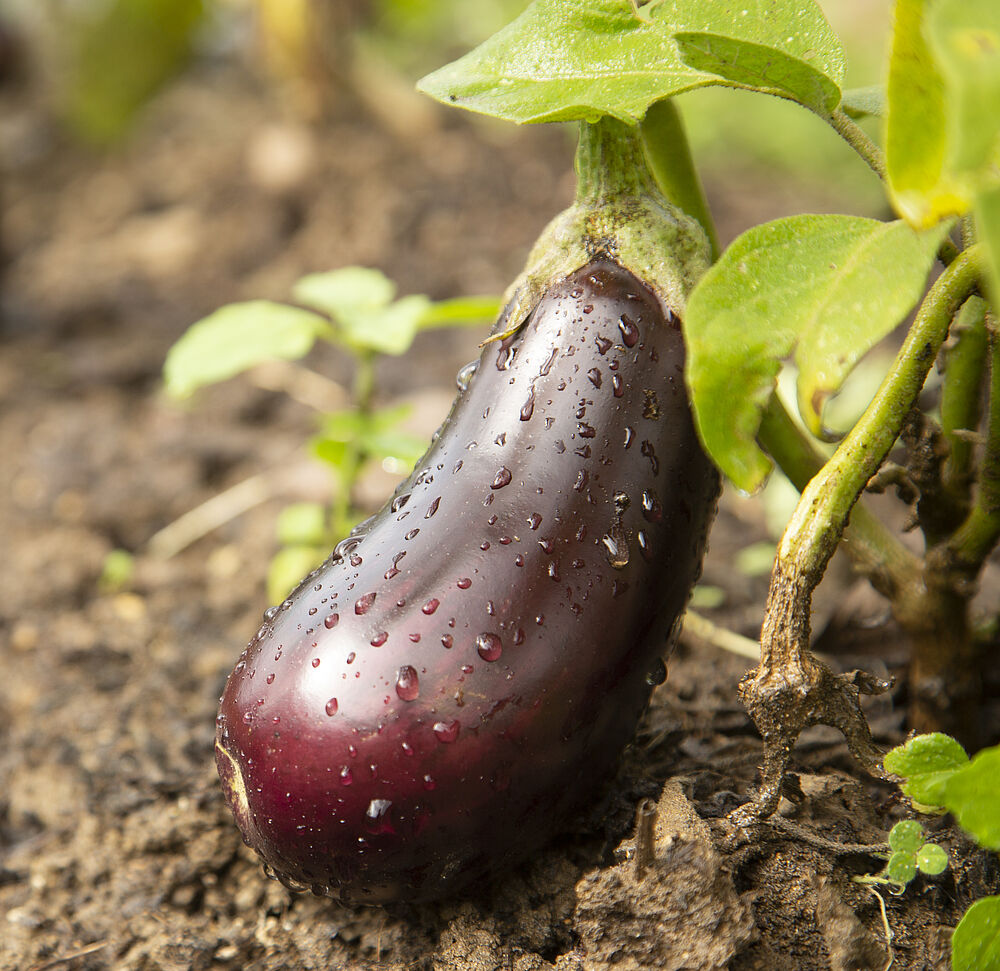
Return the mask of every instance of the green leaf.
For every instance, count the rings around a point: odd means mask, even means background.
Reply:
[[[719,35],[730,56],[729,40],[775,49],[783,60],[796,59],[825,77],[839,90],[845,70],[841,44],[813,0],[745,0],[739,5],[707,4],[702,0],[666,0],[657,6],[651,20],[635,16],[627,0],[535,0],[520,17],[462,58],[422,79],[417,88],[445,103],[516,122],[594,120],[606,114],[630,123],[639,122],[652,102],[701,86],[737,83],[684,63],[672,35],[691,32]],[[799,84],[802,77],[786,65],[776,73]]]
[[[1000,851],[1000,801],[998,797],[998,780],[1000,776],[1000,745],[978,752],[971,761],[959,768],[948,777],[944,785],[943,805],[954,815],[961,826],[974,837],[979,844],[990,850]]]
[[[396,284],[378,270],[355,266],[350,266],[327,272],[307,275],[296,282],[292,290],[293,298],[300,303],[318,310],[336,319],[345,314],[350,315],[361,314],[384,308],[393,300],[396,290]]]
[[[346,314],[339,317],[338,321],[347,340],[352,346],[390,355],[401,355],[409,349],[430,303],[428,297],[411,294],[380,310],[368,313]]]
[[[322,504],[313,502],[300,502],[284,507],[277,517],[276,530],[279,541],[283,546],[306,545],[316,546],[327,540],[326,511]]]
[[[912,225],[918,228],[930,226],[945,218],[967,212],[970,201],[967,189],[946,170],[948,130],[944,83],[923,34],[926,0],[896,0],[889,64],[885,150],[890,194],[897,211]]]
[[[885,873],[889,880],[899,885],[904,886],[910,882],[916,875],[917,870],[916,857],[915,853],[908,851],[896,851],[890,857],[887,863]]]
[[[889,846],[894,851],[901,851],[916,854],[925,841],[923,826],[917,820],[903,820],[896,824],[889,833]]]
[[[405,419],[412,412],[412,406],[407,403],[380,409],[366,414],[356,409],[346,409],[324,415],[321,423],[322,433],[325,437],[339,441],[346,442],[361,439],[366,435],[391,429]]]
[[[841,105],[844,111],[851,117],[856,119],[867,116],[884,117],[886,108],[886,102],[885,89],[881,84],[844,90]]]
[[[312,347],[318,336],[327,336],[331,329],[328,321],[313,312],[268,301],[258,300],[225,306],[191,326],[169,351],[163,368],[167,392],[178,398],[186,397],[199,387],[226,379],[268,360],[278,358],[291,360],[303,357]]]
[[[884,758],[884,766],[887,772],[902,777],[907,780],[901,787],[903,792],[913,800],[925,806],[943,806],[947,782],[957,769],[968,763],[968,756],[958,742],[949,736],[939,733],[933,733],[918,736],[891,750]]]
[[[377,270],[360,267],[347,267],[325,273],[309,275],[299,280],[293,288],[293,296],[296,301],[323,311],[338,324],[340,337],[354,349],[398,355],[408,350],[431,304],[426,296],[412,295],[390,304],[396,289],[394,283]]]
[[[495,320],[501,308],[500,298],[493,296],[474,296],[457,298],[431,303],[426,310],[419,324],[421,330],[444,327],[477,325],[485,321]]]
[[[422,455],[427,451],[428,441],[423,437],[395,431],[373,433],[366,440],[366,446],[370,454],[382,459],[391,458],[411,468]]]
[[[922,873],[933,876],[944,872],[948,865],[948,855],[942,847],[932,843],[925,843],[917,853],[917,867]]]
[[[979,192],[976,200],[975,211],[977,230],[986,255],[989,278],[987,282],[991,290],[989,297],[995,313],[1000,310],[1000,186]]]
[[[952,935],[952,971],[1000,971],[1000,896],[991,896],[975,901],[964,914]]]
[[[267,579],[268,597],[272,603],[280,603],[305,575],[322,563],[326,554],[323,549],[310,546],[291,546],[282,549],[273,557],[269,565]]]
[[[322,437],[317,437],[310,442],[310,450],[315,457],[331,467],[334,471],[339,473],[344,470],[348,457],[348,444],[344,441]]]
[[[774,48],[712,33],[685,31],[674,35],[679,53],[685,63],[699,71],[720,76],[735,85],[795,100],[824,117],[832,113],[841,100],[840,88],[834,81],[808,63]]]
[[[689,301],[683,325],[688,347],[688,375],[699,432],[714,460],[739,488],[751,492],[765,480],[771,464],[755,442],[762,412],[773,391],[782,360],[795,351],[799,408],[808,427],[820,433],[822,405],[866,352],[895,327],[919,299],[944,228],[918,236],[902,222],[885,223],[856,217],[804,215],[762,224],[738,237],[700,281]]]
[[[421,437],[398,431],[396,427],[412,410],[409,404],[404,404],[378,410],[367,415],[355,410],[344,410],[324,416],[321,434],[311,445],[315,455],[336,468],[340,468],[347,459],[347,447],[351,443],[378,459],[392,458],[409,467],[427,450],[427,440]]]
[[[1000,5],[994,0],[937,0],[928,10],[926,17],[926,35],[944,80],[945,98],[950,136],[949,153],[951,168],[960,173],[967,172],[976,175],[996,161],[1000,131]]]

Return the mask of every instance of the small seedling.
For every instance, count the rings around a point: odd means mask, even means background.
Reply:
[[[926,840],[923,826],[916,819],[902,820],[891,829],[888,840],[890,852],[885,855],[886,865],[878,874],[855,876],[855,882],[866,885],[885,885],[894,893],[902,893],[918,872],[933,876],[941,874],[948,867],[948,857],[946,851],[936,844]]]
[[[352,357],[354,377],[349,407],[317,416],[318,431],[310,444],[311,453],[331,469],[335,485],[331,504],[296,503],[283,510],[276,525],[280,549],[268,569],[268,591],[271,601],[280,601],[299,578],[320,563],[338,539],[346,534],[364,514],[356,499],[356,486],[370,463],[378,462],[395,474],[406,474],[426,447],[426,441],[400,429],[411,409],[406,405],[376,408],[376,363],[380,355],[405,354],[420,331],[479,323],[496,315],[497,298],[473,297],[435,302],[420,294],[395,299],[396,285],[376,269],[349,267],[303,277],[291,288],[295,305],[259,300],[227,305],[191,326],[170,351],[163,371],[168,393],[181,400],[201,388],[274,360],[294,361],[307,355],[318,339],[331,343]]]

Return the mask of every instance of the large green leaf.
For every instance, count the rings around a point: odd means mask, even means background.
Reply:
[[[941,219],[966,212],[970,203],[968,189],[947,169],[948,129],[944,82],[924,36],[924,22],[927,0],[897,0],[896,4],[888,73],[885,148],[890,194],[899,213],[917,228],[933,225]]]
[[[952,935],[952,971],[1000,971],[1000,896],[989,896],[976,901],[966,911]]]
[[[331,336],[332,328],[325,318],[310,311],[268,301],[259,300],[227,305],[194,324],[169,351],[164,367],[164,376],[167,392],[176,397],[186,397],[199,387],[226,379],[266,361],[277,358],[292,360],[303,357],[312,347],[318,336]]]
[[[884,759],[884,766],[887,772],[903,777],[906,781],[901,787],[904,793],[916,802],[925,806],[943,806],[947,783],[957,770],[968,764],[968,756],[956,740],[942,733],[933,733],[917,736],[887,753]]]
[[[938,0],[927,12],[926,34],[944,81],[945,98],[950,134],[949,152],[951,167],[958,172],[968,172],[974,177],[998,160],[998,137],[1000,133],[1000,4],[995,0]]]
[[[948,778],[944,788],[944,805],[956,818],[961,826],[974,837],[979,844],[991,850],[1000,851],[1000,803],[997,798],[1000,775],[1000,745],[978,752],[970,762],[962,766]]]
[[[765,480],[771,465],[755,442],[762,412],[773,391],[781,364],[794,350],[799,373],[797,392],[801,416],[816,434],[822,431],[822,405],[866,352],[897,325],[919,299],[944,228],[919,235],[901,222],[885,223],[856,217],[801,215],[757,226],[738,238],[699,283],[688,303],[684,324],[689,353],[688,374],[699,431],[714,459],[738,487],[751,492]]]
[[[842,47],[814,0],[746,0],[739,4],[706,3],[702,0],[666,0],[657,6],[651,20],[635,16],[627,0],[535,0],[520,17],[462,58],[425,77],[417,87],[443,102],[519,123],[594,119],[607,114],[633,124],[642,118],[651,103],[693,88],[714,84],[746,84],[685,63],[672,36],[685,31],[717,35],[712,42],[726,48],[727,58],[713,58],[712,69],[738,70],[733,63],[733,41],[776,50],[785,61],[796,60],[824,76],[839,91],[845,69]],[[777,75],[792,78],[796,87],[801,79],[786,64]],[[761,75],[761,52],[756,52],[753,74]],[[763,89],[774,94],[773,78]]]

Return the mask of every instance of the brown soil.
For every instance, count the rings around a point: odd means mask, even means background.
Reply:
[[[869,850],[907,810],[895,791],[860,774],[835,733],[817,729],[803,737],[779,816],[755,834],[733,835],[723,819],[753,788],[761,744],[735,697],[746,662],[703,645],[682,642],[617,778],[601,803],[529,866],[470,898],[412,910],[346,910],[325,899],[294,895],[264,877],[225,809],[212,758],[215,707],[226,675],[265,607],[263,584],[276,512],[291,499],[323,497],[326,482],[302,457],[313,414],[294,399],[244,379],[210,390],[185,410],[163,399],[158,376],[166,350],[192,320],[228,300],[286,294],[290,282],[306,271],[352,263],[380,266],[407,291],[442,296],[501,291],[518,271],[534,235],[571,195],[571,142],[560,129],[514,131],[421,109],[419,126],[377,121],[346,99],[328,123],[312,129],[285,119],[246,79],[223,72],[189,79],[160,100],[122,151],[100,159],[61,143],[32,106],[8,94],[3,126],[5,275],[0,363],[0,658],[0,967],[5,969],[402,968],[469,971],[630,968],[825,971],[883,968],[887,958],[878,900],[850,878],[881,868]],[[885,895],[897,969],[946,968],[949,933],[970,901],[998,887],[997,866],[944,820],[929,822],[935,839],[949,850],[953,866],[938,878],[919,877],[900,897]],[[825,584],[823,647],[834,665],[900,672],[906,649],[850,576],[840,571]],[[705,579],[727,593],[714,619],[754,636],[767,582],[733,570],[732,553],[764,535],[762,514],[751,504],[726,497],[714,530]],[[428,433],[444,412],[456,368],[476,354],[477,332],[422,336],[411,357],[381,366],[380,395],[416,399]],[[272,496],[167,560],[150,556],[146,544],[156,531],[220,491],[264,470]],[[788,201],[761,193],[758,212],[748,216],[744,198],[761,187],[711,187],[724,235],[788,208]],[[640,872],[630,850],[635,808],[645,797],[658,801],[654,860]],[[105,555],[118,546],[137,553],[136,577],[126,590],[102,592],[97,585]],[[879,744],[895,744],[904,732],[897,695],[874,700],[870,712]],[[344,362],[319,353],[310,365],[340,382],[349,377]],[[862,623],[834,604],[860,604]],[[389,483],[372,480],[373,504]]]

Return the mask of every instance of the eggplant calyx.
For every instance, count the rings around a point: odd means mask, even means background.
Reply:
[[[505,294],[504,309],[485,343],[508,338],[519,330],[540,299],[552,286],[597,258],[610,258],[649,286],[667,310],[680,314],[693,287],[711,263],[711,244],[699,223],[668,202],[656,184],[646,162],[640,129],[606,116],[594,123],[582,122],[575,164],[578,177],[576,202],[549,222],[531,251],[525,269]]]

